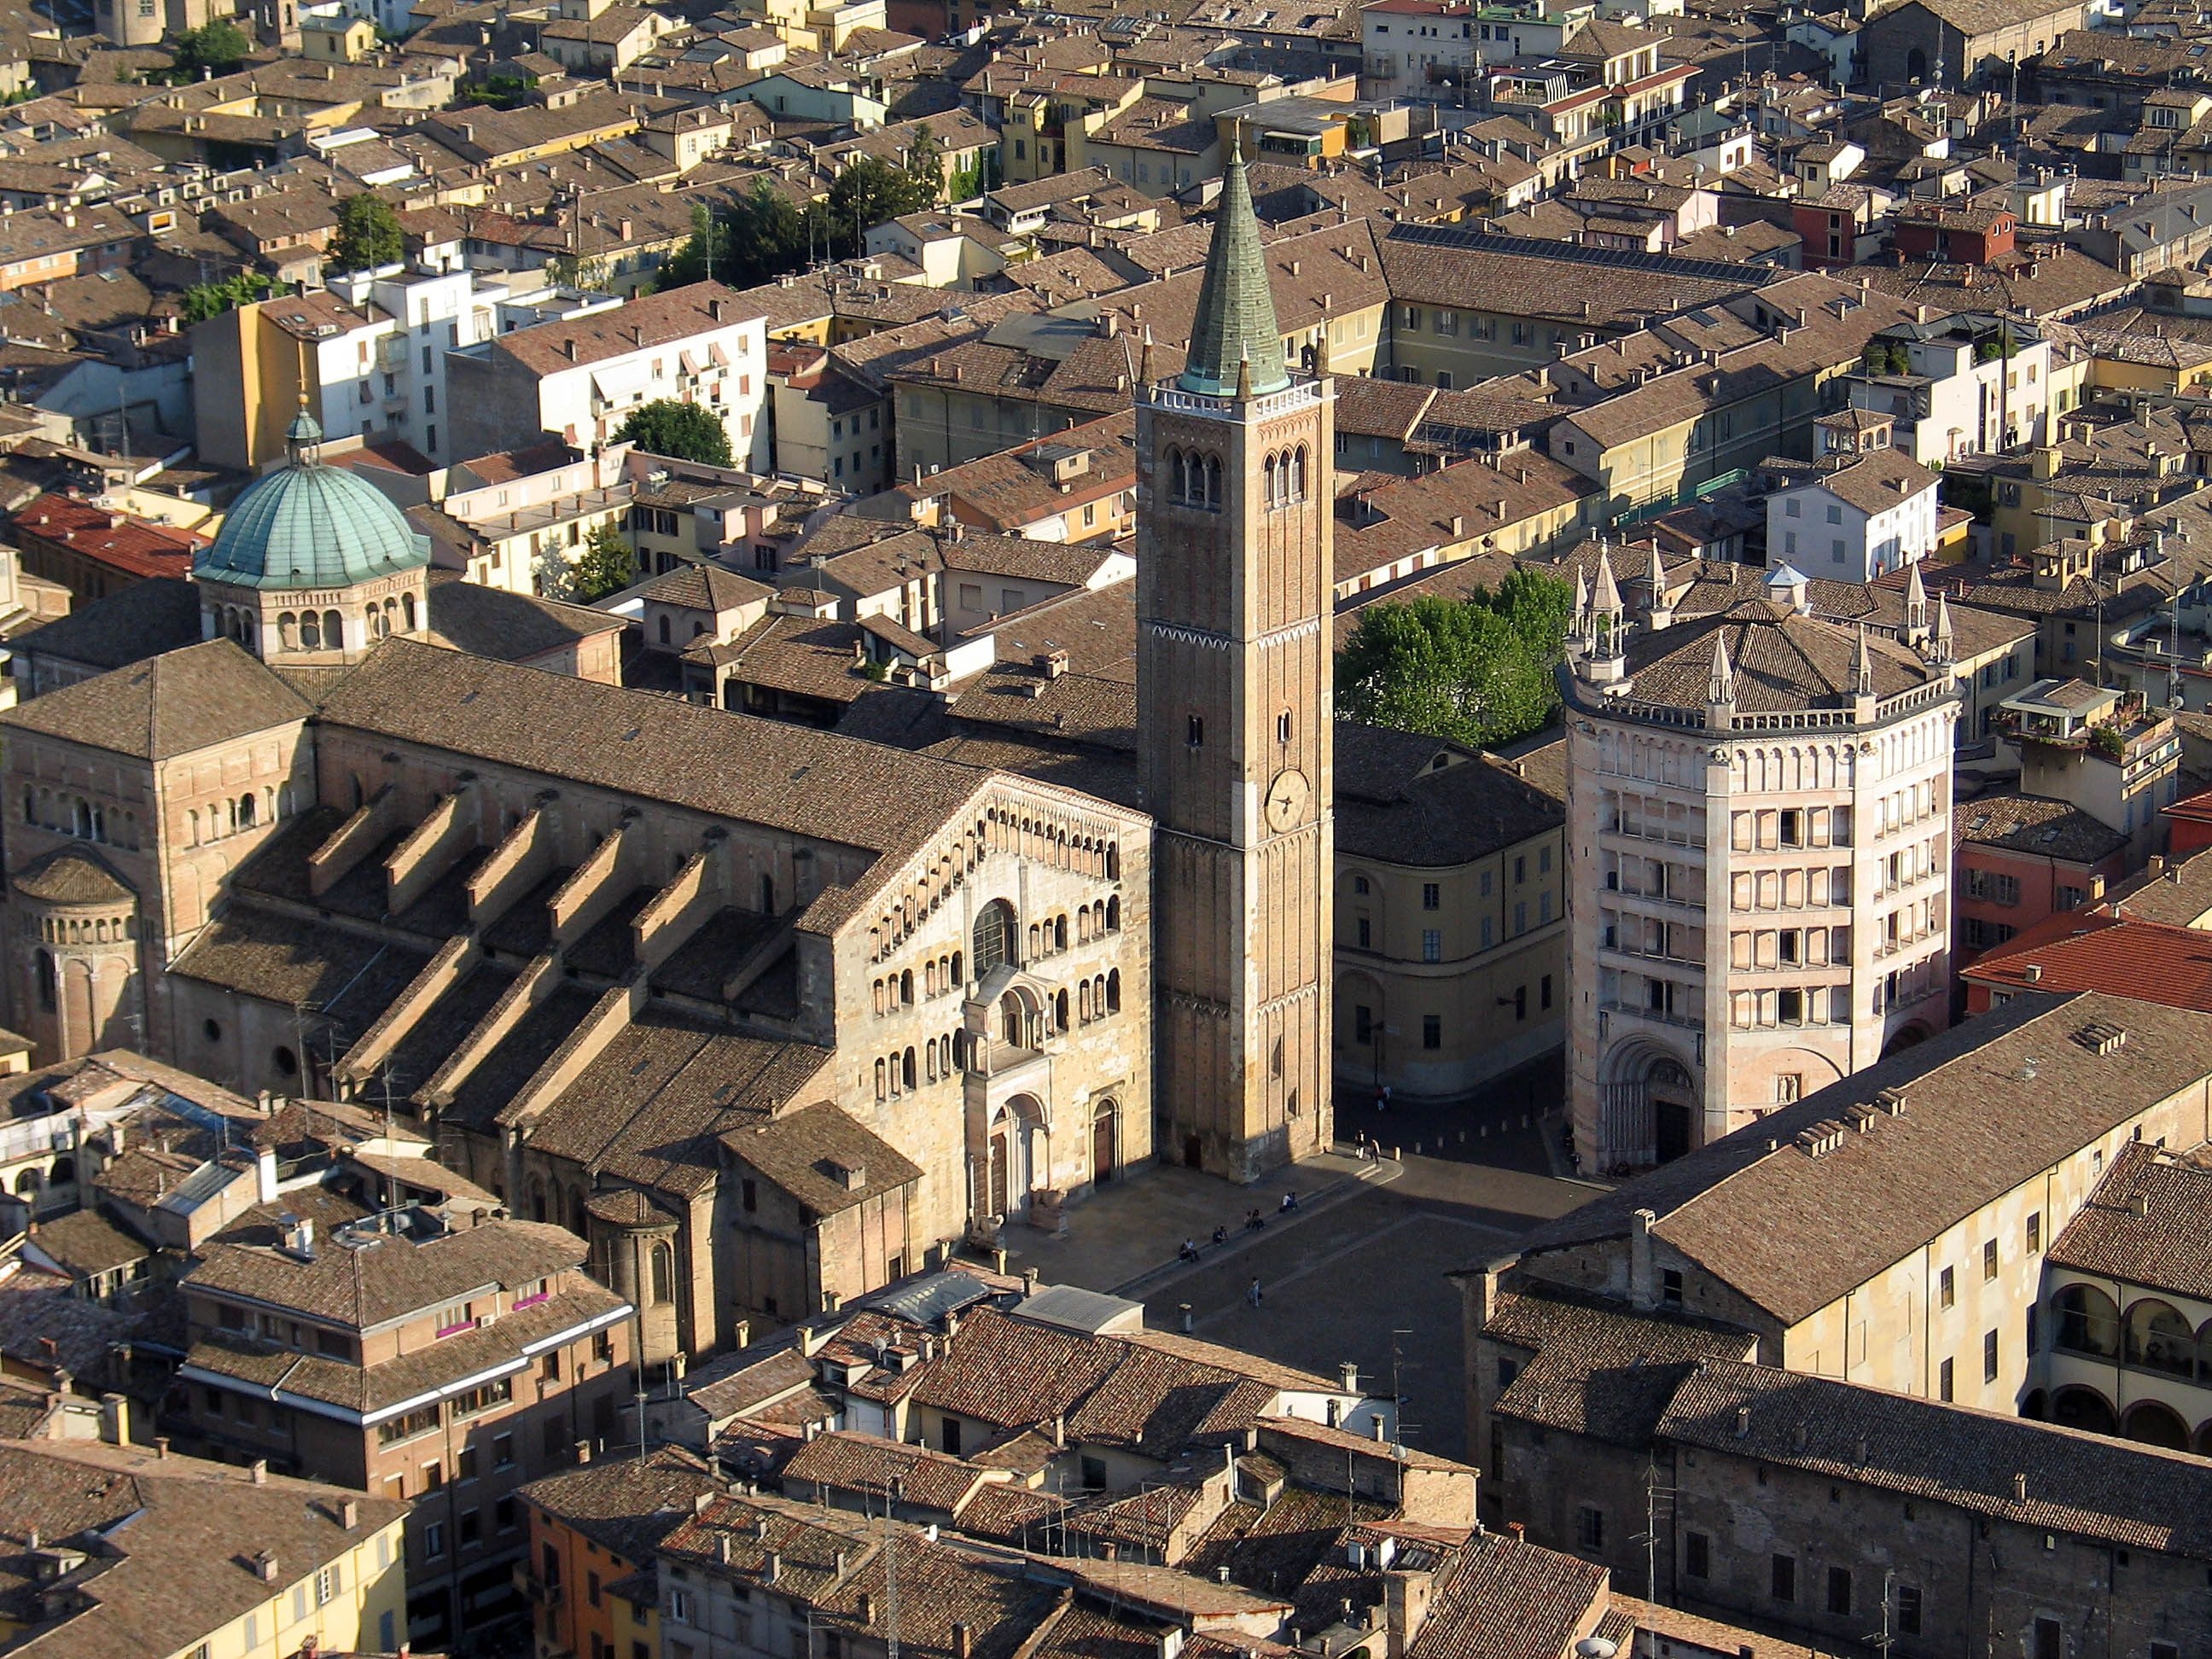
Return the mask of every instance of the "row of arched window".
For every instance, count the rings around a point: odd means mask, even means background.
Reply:
[[[935,957],[924,963],[919,988],[926,999],[959,990],[963,985],[964,955],[957,950]],[[874,980],[872,989],[874,1012],[880,1015],[913,1006],[916,997],[917,979],[911,969]]]
[[[40,922],[40,937],[47,944],[61,945],[128,942],[136,937],[135,922],[128,915],[118,917],[82,920],[44,916]]]
[[[1118,896],[1111,896],[1102,902],[1080,906],[1077,913],[1077,937],[1079,943],[1121,931],[1121,915]]]
[[[280,793],[273,788],[264,788],[258,797],[252,791],[213,804],[204,811],[196,808],[186,811],[189,844],[195,846],[276,822],[280,816]]]
[[[1081,982],[1078,987],[1077,1008],[1079,1021],[1085,1024],[1119,1013],[1121,1006],[1121,977],[1117,969]]]
[[[1262,464],[1265,506],[1271,509],[1304,501],[1307,497],[1308,453],[1306,447],[1303,445],[1267,455]]]
[[[2139,1297],[2129,1304],[2124,1316],[2111,1297],[2092,1285],[2075,1284],[2063,1289],[2055,1302],[2058,1322],[2057,1345],[2059,1350],[2111,1359],[2187,1379],[2212,1382],[2212,1321],[2197,1328],[2170,1304],[2156,1297]]]
[[[874,1060],[875,1097],[879,1101],[900,1097],[927,1084],[950,1079],[967,1066],[968,1041],[965,1032],[956,1031],[927,1040],[919,1048],[911,1045]]]
[[[283,612],[277,618],[280,642],[283,649],[308,651],[344,649],[343,618],[338,610],[330,609],[320,611]],[[415,596],[410,592],[366,604],[362,616],[363,642],[380,640],[397,631],[410,634],[417,629],[417,608]]]
[[[871,961],[880,962],[893,952],[994,850],[1009,850],[1026,859],[1109,880],[1119,880],[1118,842],[1084,834],[1000,808],[993,808],[953,847],[947,849],[893,909],[883,915],[871,933]],[[981,978],[990,969],[978,961],[974,977]]]
[[[112,844],[134,850],[139,845],[135,812],[126,811],[112,817],[106,807],[83,796],[27,787],[22,797],[22,811],[25,823],[57,833],[100,844]]]
[[[1218,456],[1170,447],[1163,459],[1162,465],[1167,482],[1168,500],[1173,505],[1209,511],[1219,511],[1222,505],[1222,466]]]
[[[255,612],[244,607],[227,605],[215,607],[215,623],[217,636],[228,638],[240,644],[250,652],[253,650],[257,629]]]

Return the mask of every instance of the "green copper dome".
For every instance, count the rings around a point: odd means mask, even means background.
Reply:
[[[252,484],[238,500],[213,544],[197,556],[194,574],[208,580],[268,589],[343,587],[428,565],[428,538],[415,534],[399,509],[372,485],[344,468],[325,465],[319,458],[320,428],[304,410],[288,428],[290,464]]]
[[[1186,366],[1177,382],[1183,391],[1216,397],[1259,396],[1281,390],[1290,384],[1269,283],[1267,263],[1239,143],[1234,145],[1224,173],[1207,262],[1202,278]]]

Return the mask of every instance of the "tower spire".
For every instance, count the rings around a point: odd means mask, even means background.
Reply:
[[[1246,397],[1273,393],[1289,384],[1258,222],[1255,213],[1239,139],[1233,142],[1220,195],[1214,231],[1197,301],[1187,363],[1176,384],[1185,392],[1218,397]]]
[[[1937,665],[1948,665],[1954,660],[1954,643],[1951,613],[1948,600],[1948,591],[1940,591],[1938,594],[1934,632],[1931,642],[1932,659]]]
[[[1875,691],[1874,671],[1871,658],[1869,633],[1865,624],[1862,622],[1858,627],[1857,649],[1853,677],[1855,694],[1861,696],[1872,696]]]
[[[1726,651],[1723,635],[1717,630],[1714,639],[1714,650],[1709,678],[1708,707],[1731,706],[1735,702],[1732,666]]]
[[[1905,621],[1908,633],[1916,633],[1927,628],[1928,600],[1926,590],[1921,576],[1918,562],[1915,561],[1909,568],[1908,580],[1905,593]]]

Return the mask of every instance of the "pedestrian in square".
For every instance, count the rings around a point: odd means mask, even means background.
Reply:
[[[1249,1305],[1256,1309],[1262,1305],[1262,1291],[1260,1279],[1255,1277],[1251,1280],[1247,1294],[1247,1299]]]

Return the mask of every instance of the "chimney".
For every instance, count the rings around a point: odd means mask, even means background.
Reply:
[[[1358,1375],[1358,1366],[1356,1361],[1340,1362],[1339,1368],[1340,1385],[1343,1392],[1355,1394],[1359,1393]]]
[[[1736,1408],[1734,1433],[1738,1439],[1748,1437],[1751,1426],[1751,1407],[1746,1406]]]
[[[1033,1267],[1024,1268],[1021,1274],[1024,1297],[1033,1297],[1037,1294],[1041,1274],[1038,1269]]]
[[[2128,1202],[2129,1213],[2134,1218],[2139,1219],[2148,1218],[2148,1194],[2140,1190],[2130,1194]]]
[[[122,1394],[111,1392],[101,1395],[100,1438],[105,1443],[118,1446],[128,1446],[131,1443],[131,1418],[129,1400]]]
[[[253,1568],[257,1577],[264,1583],[274,1583],[277,1577],[278,1560],[273,1553],[264,1550],[256,1554],[253,1559]]]
[[[724,303],[720,299],[716,298],[708,301],[708,311],[710,321],[720,322],[723,320]]]
[[[358,1499],[349,1496],[341,1499],[338,1505],[338,1519],[343,1530],[350,1532],[356,1529],[359,1522]]]
[[[567,337],[562,340],[562,351],[568,361],[574,362],[578,361],[577,341],[572,337]]]
[[[252,1483],[257,1486],[266,1486],[268,1479],[268,1466],[266,1459],[255,1459],[249,1466],[249,1474]]]
[[[576,1463],[580,1466],[586,1465],[591,1462],[592,1454],[592,1443],[587,1439],[580,1439],[576,1442],[574,1446]]]
[[[1633,1307],[1648,1311],[1658,1306],[1656,1276],[1654,1270],[1650,1230],[1656,1219],[1654,1212],[1640,1207],[1631,1217],[1630,1297]]]
[[[953,1645],[955,1659],[972,1659],[972,1630],[965,1622],[955,1622],[952,1627]]]
[[[777,1583],[780,1577],[781,1563],[780,1552],[771,1551],[767,1553],[763,1575],[763,1582],[771,1584]]]
[[[2027,1475],[2023,1472],[2015,1472],[2013,1477],[2013,1495],[2015,1502],[2026,1503],[2028,1494],[2027,1489],[2028,1486]]]
[[[170,1454],[170,1441],[167,1436],[155,1437],[154,1443],[157,1461],[166,1461]]]
[[[264,1149],[258,1153],[257,1163],[257,1203],[274,1202],[277,1195],[277,1168],[274,1149]]]

